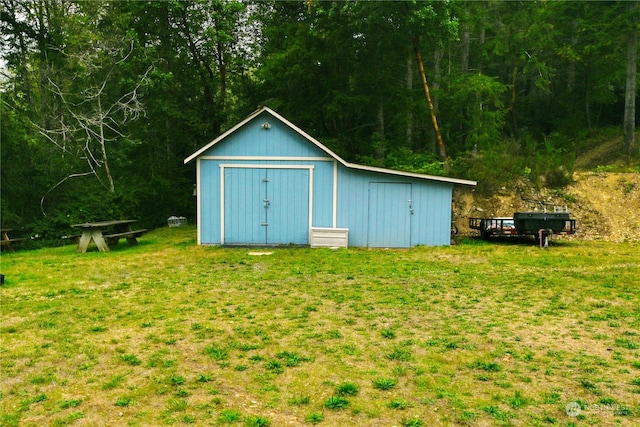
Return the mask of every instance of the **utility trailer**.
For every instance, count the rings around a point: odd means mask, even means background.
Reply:
[[[548,213],[546,208],[542,211],[517,212],[511,217],[479,218],[469,218],[469,227],[480,232],[481,238],[486,239],[494,237],[517,237],[532,236],[539,240],[541,247],[547,247],[550,239],[552,235],[570,235],[575,233],[576,227],[576,219],[571,219],[567,208],[563,207],[553,206],[553,210]]]

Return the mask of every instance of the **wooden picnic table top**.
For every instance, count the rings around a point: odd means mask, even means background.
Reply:
[[[89,223],[89,222],[85,223],[77,224],[72,225],[72,227],[87,228],[104,228],[116,225],[120,225],[134,223],[138,220],[111,220],[109,221],[105,221]]]
[[[72,227],[82,228],[82,233],[79,237],[77,252],[82,253],[86,252],[91,241],[94,242],[100,251],[109,252],[109,244],[116,244],[120,238],[126,238],[130,245],[137,245],[136,238],[141,236],[147,230],[133,230],[127,225],[138,222],[137,220],[108,220],[110,221],[89,222],[78,224],[73,224]],[[109,229],[114,231],[107,231]]]

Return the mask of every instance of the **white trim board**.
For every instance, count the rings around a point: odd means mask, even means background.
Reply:
[[[209,149],[239,129],[264,112],[266,112],[287,126],[347,168],[388,174],[448,183],[474,186],[478,184],[476,181],[415,173],[361,165],[347,162],[327,147],[295,125],[274,111],[267,107],[261,107],[253,113],[230,129],[222,134],[212,141],[207,144],[185,159],[184,162],[186,164],[197,158]]]
[[[200,159],[209,160],[243,161],[289,161],[293,162],[296,161],[326,161],[328,162],[335,161],[335,159],[328,157],[298,157],[276,156],[201,156]]]

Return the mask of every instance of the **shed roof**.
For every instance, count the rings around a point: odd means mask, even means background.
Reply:
[[[432,175],[400,171],[391,169],[368,166],[347,162],[324,145],[295,125],[274,111],[267,107],[261,107],[246,118],[185,159],[184,162],[186,164],[192,161],[212,147],[223,140],[262,113],[267,112],[285,124],[301,136],[319,148],[347,168],[415,178],[457,184],[474,186],[478,183],[475,181]]]

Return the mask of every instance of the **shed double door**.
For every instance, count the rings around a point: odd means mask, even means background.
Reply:
[[[308,244],[309,222],[309,202],[310,182],[308,169],[246,168],[225,168],[224,177],[224,244]]]

